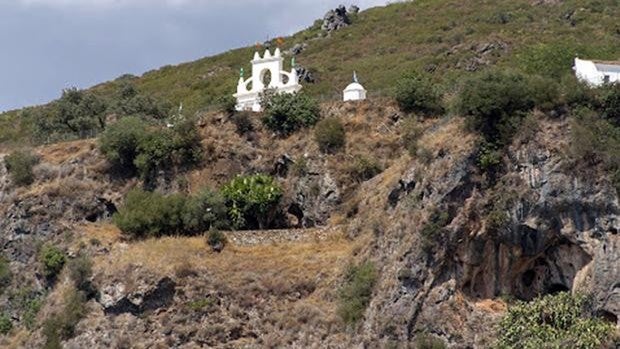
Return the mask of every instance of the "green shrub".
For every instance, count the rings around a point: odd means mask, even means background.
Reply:
[[[12,330],[13,326],[11,319],[7,314],[3,314],[1,315],[0,316],[0,334],[5,335],[6,335]]]
[[[503,349],[520,348],[565,348],[588,349],[603,348],[612,343],[614,332],[614,324],[606,323],[602,319],[594,318],[589,310],[588,298],[580,295],[573,296],[569,293],[560,293],[553,295],[548,295],[534,300],[528,303],[522,301],[510,306],[507,313],[501,321],[498,337],[497,348]]]
[[[134,162],[142,178],[148,182],[155,178],[158,171],[177,167],[185,167],[193,165],[201,161],[203,152],[202,154],[201,140],[193,120],[186,120],[171,128],[159,129],[153,131],[147,134],[140,143],[138,149],[138,155]]]
[[[130,174],[134,174],[136,170],[135,160],[139,153],[138,148],[148,133],[148,126],[146,122],[136,117],[126,117],[111,125],[103,132],[99,138],[99,146],[101,151],[112,165]]]
[[[377,273],[373,263],[368,262],[357,266],[350,266],[345,275],[345,282],[339,292],[339,302],[338,313],[342,319],[347,324],[354,324],[361,320],[367,307],[370,302],[377,277]]]
[[[220,193],[205,189],[197,194],[188,198],[185,204],[183,215],[183,223],[185,231],[191,233],[198,233],[206,231],[212,228],[221,229],[228,227],[227,216],[227,209],[224,198]]]
[[[304,127],[308,127],[313,125],[319,120],[320,110],[317,102],[309,96],[302,93],[294,94],[283,93],[281,94],[275,94],[265,98],[262,103],[264,108],[264,116],[262,120],[265,126],[273,131],[283,135],[287,135],[296,131]]]
[[[320,121],[316,126],[314,135],[321,151],[325,153],[331,153],[340,150],[345,146],[346,140],[346,136],[344,127],[338,118],[328,118]]]
[[[49,318],[44,321],[42,333],[47,338],[43,348],[50,349],[62,348],[61,341],[69,339],[74,336],[75,328],[86,312],[85,305],[86,298],[84,294],[74,289],[69,289],[64,297],[61,311],[53,314]]]
[[[157,193],[148,192],[138,189],[134,189],[127,194],[124,205],[120,209],[113,217],[113,221],[123,233],[133,238],[138,238],[157,237],[167,235],[172,235],[183,232],[183,222],[184,208],[186,200],[182,195],[178,194],[167,196]]]
[[[180,234],[185,235],[196,235],[212,228],[224,228],[228,226],[227,217],[227,210],[223,197],[218,193],[207,190],[202,190],[198,194],[188,197],[178,194],[166,195],[135,189],[127,194],[124,204],[114,216],[113,221],[122,232],[128,236],[136,239]]]
[[[222,193],[226,201],[232,225],[236,228],[244,228],[249,229],[258,228],[262,229],[268,226],[273,219],[283,193],[281,188],[277,182],[270,176],[258,174],[250,176],[238,176],[222,188]]]
[[[222,96],[217,99],[217,104],[220,110],[229,114],[230,115],[232,115],[236,113],[236,108],[237,102],[235,97],[229,94],[225,94],[227,95]]]
[[[10,261],[6,258],[4,256],[0,256],[0,293],[1,295],[4,291],[10,284],[13,276],[10,267]]]
[[[602,105],[603,113],[604,117],[612,122],[617,126],[620,126],[620,83],[616,83],[605,87],[602,92]]]
[[[415,74],[409,74],[398,81],[396,87],[395,98],[401,110],[408,112],[413,112],[427,115],[441,113],[443,109],[441,102],[441,97],[433,85],[427,77],[422,76]]]
[[[164,120],[169,116],[173,106],[164,101],[155,100],[154,98],[140,93],[132,83],[124,82],[119,87],[112,104],[108,109],[108,113],[116,114],[118,117],[131,116],[138,116],[142,118],[148,118],[156,120]]]
[[[371,179],[380,174],[383,170],[380,164],[376,160],[362,156],[356,156],[353,161],[353,162],[348,171],[352,179],[360,183]]]
[[[9,173],[12,183],[17,186],[26,186],[32,184],[35,180],[33,172],[33,168],[39,161],[37,157],[28,151],[16,151],[6,156],[4,160],[7,170]]]
[[[222,232],[217,229],[211,229],[208,234],[207,238],[207,242],[210,247],[215,251],[220,252],[224,247],[227,243],[227,241],[226,237]]]
[[[573,75],[569,75],[562,79],[560,83],[560,88],[563,100],[568,107],[577,108],[581,107],[596,108],[600,103],[597,90],[592,88],[585,83],[579,80]]]
[[[45,245],[42,249],[39,255],[39,260],[43,267],[43,272],[46,277],[51,278],[55,278],[60,272],[64,266],[66,261],[66,256],[64,252],[56,247],[49,245]]]
[[[607,120],[598,118],[595,113],[588,109],[583,108],[575,111],[574,116],[571,121],[571,135],[570,152],[573,158],[590,166],[601,163],[608,173],[617,191],[620,192],[620,176],[618,176],[620,169],[620,127],[615,126]]]
[[[186,167],[194,165],[202,159],[202,154],[201,140],[193,120],[183,120],[170,128],[151,127],[143,120],[133,117],[127,117],[112,125],[100,136],[99,145],[102,152],[113,165],[129,174],[138,173],[145,182],[146,187],[151,186],[159,171]]]
[[[502,145],[507,143],[515,133],[518,120],[528,111],[535,107],[537,103],[542,102],[538,95],[539,91],[530,85],[530,79],[523,75],[503,72],[487,72],[467,80],[460,94],[457,104],[458,111],[463,115],[467,116],[468,125],[473,129],[478,130],[488,141]]]

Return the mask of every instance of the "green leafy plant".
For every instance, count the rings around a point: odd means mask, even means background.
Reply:
[[[367,262],[357,266],[350,266],[346,271],[344,284],[339,291],[339,299],[340,303],[338,309],[338,313],[345,323],[351,325],[356,323],[361,320],[368,305],[372,297],[372,293],[377,279],[377,273],[374,264],[370,262]]]
[[[44,275],[49,278],[55,278],[60,272],[64,266],[66,261],[66,256],[64,252],[58,248],[50,245],[46,245],[41,249],[39,256],[39,260],[42,264],[43,270]]]
[[[246,229],[258,228],[262,229],[268,226],[272,220],[283,193],[281,188],[277,182],[271,177],[263,174],[248,176],[238,176],[222,188],[222,193],[229,209],[229,215],[232,223],[235,228],[248,228]]]
[[[320,121],[316,126],[314,134],[315,138],[320,150],[325,153],[332,153],[344,148],[346,141],[346,135],[344,127],[338,118],[328,118]]]
[[[6,156],[4,160],[12,182],[15,186],[26,186],[32,184],[35,180],[33,172],[33,167],[38,163],[39,159],[29,151],[16,151]]]
[[[572,295],[568,293],[560,293],[552,295],[547,295],[529,302],[519,302],[510,306],[507,313],[501,321],[499,327],[498,340],[496,345],[497,349],[527,348],[559,348],[594,349],[605,347],[612,343],[614,334],[614,325],[592,316],[589,305],[588,298],[582,295]]]
[[[410,73],[397,82],[396,87],[395,98],[401,110],[408,112],[413,112],[428,115],[441,113],[443,109],[440,96],[428,77],[420,75],[414,73]]]
[[[262,120],[265,126],[273,131],[283,135],[287,135],[305,127],[313,126],[319,119],[320,113],[319,105],[314,99],[303,93],[293,94],[284,93],[268,96],[263,99],[264,115]]]

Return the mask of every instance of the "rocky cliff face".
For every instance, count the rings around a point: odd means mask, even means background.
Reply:
[[[594,295],[596,308],[601,315],[614,323],[618,321],[618,281],[620,277],[618,249],[620,227],[618,197],[607,177],[593,168],[585,175],[575,170],[576,166],[567,156],[569,129],[566,121],[542,120],[533,136],[518,138],[510,148],[504,160],[504,173],[494,186],[489,186],[481,180],[473,163],[473,146],[459,154],[448,148],[427,166],[414,162],[403,169],[401,183],[413,173],[418,177],[414,189],[397,203],[395,208],[387,211],[389,224],[375,239],[367,252],[369,257],[381,260],[383,272],[378,292],[372,303],[362,332],[368,343],[410,340],[420,333],[430,333],[442,338],[455,347],[487,347],[493,342],[491,327],[505,307],[499,297],[510,297],[526,300],[542,295],[563,291],[583,292]],[[435,209],[447,213],[445,228],[434,231],[434,237],[424,237],[421,227],[428,223]]]
[[[325,155],[318,151],[310,133],[287,139],[277,139],[260,129],[249,135],[236,135],[233,124],[220,115],[206,116],[201,123],[205,147],[210,153],[205,165],[186,174],[186,191],[221,184],[237,173],[265,172],[277,177],[287,192],[281,206],[283,226],[303,228],[326,225],[328,229],[263,232],[229,234],[229,244],[220,254],[211,251],[203,237],[158,239],[141,242],[124,242],[109,220],[125,193],[139,182],[110,176],[93,142],[70,143],[37,149],[42,161],[35,169],[36,184],[19,190],[10,186],[4,166],[0,166],[0,242],[14,274],[20,276],[0,298],[0,304],[22,328],[25,319],[16,297],[22,288],[45,305],[33,322],[32,334],[10,343],[16,347],[36,347],[42,344],[41,324],[53,310],[66,276],[55,286],[41,277],[36,247],[49,242],[65,249],[71,259],[79,251],[94,260],[92,283],[98,294],[88,301],[86,316],[78,323],[74,337],[62,343],[67,348],[98,347],[277,347],[332,348],[405,346],[421,334],[432,334],[455,348],[484,348],[493,344],[495,325],[506,309],[505,298],[529,300],[536,296],[567,290],[592,294],[597,314],[616,324],[620,313],[620,209],[617,194],[601,169],[584,165],[568,156],[570,127],[567,121],[539,116],[537,124],[517,136],[504,157],[501,174],[490,182],[476,165],[476,135],[465,131],[461,118],[420,121],[424,134],[419,143],[427,155],[411,157],[401,146],[402,119],[392,104],[366,103],[358,105],[324,105],[324,114],[341,118],[347,130],[347,148],[343,154]],[[372,260],[380,275],[364,317],[359,325],[348,329],[337,316],[338,294],[346,264]],[[384,172],[362,183],[351,179],[348,164],[359,154],[380,159]],[[171,178],[158,189],[171,193],[183,187]]]

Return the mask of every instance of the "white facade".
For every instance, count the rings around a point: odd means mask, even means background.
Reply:
[[[359,83],[356,73],[354,71],[353,82],[347,86],[343,92],[343,99],[346,103],[346,101],[354,101],[365,100],[367,97],[367,92],[365,88]]]
[[[573,68],[578,79],[587,83],[591,86],[600,86],[606,83],[620,83],[620,62],[612,62],[598,61],[582,60],[578,58],[575,58],[575,64]]]
[[[237,93],[233,95],[237,100],[237,104],[236,108],[239,112],[244,110],[258,112],[262,110],[260,103],[260,94],[266,89],[273,89],[278,93],[295,93],[301,90],[302,86],[298,82],[297,73],[293,66],[291,73],[283,71],[283,58],[278,47],[272,56],[270,50],[266,50],[263,58],[256,52],[252,61],[252,77],[246,80],[241,75],[237,89]],[[269,74],[270,78],[266,78]]]

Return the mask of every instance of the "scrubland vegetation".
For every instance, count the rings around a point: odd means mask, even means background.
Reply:
[[[228,242],[224,230],[275,229],[287,212],[285,196],[294,196],[296,183],[318,176],[312,164],[333,161],[335,177],[347,200],[354,199],[336,214],[355,217],[360,206],[381,198],[356,197],[355,189],[369,184],[397,186],[396,197],[409,190],[391,167],[396,160],[423,172],[446,155],[443,147],[423,137],[448,121],[460,121],[453,137],[476,139],[471,176],[483,178],[477,189],[493,201],[471,220],[483,221],[487,233],[499,234],[509,221],[508,209],[515,193],[502,190],[501,176],[507,172],[509,148],[537,135],[536,124],[543,119],[568,121],[570,144],[564,155],[575,174],[585,176],[599,168],[620,191],[620,84],[591,89],[576,80],[569,69],[575,53],[615,59],[620,45],[601,45],[597,42],[619,43],[616,10],[599,1],[566,1],[556,6],[561,14],[577,4],[585,10],[548,18],[545,6],[536,7],[525,1],[471,4],[453,1],[415,1],[372,10],[355,17],[353,26],[312,42],[298,59],[317,74],[318,82],[293,95],[264,95],[265,111],[260,116],[235,110],[231,96],[236,68],[245,64],[253,48],[244,48],[177,67],[165,67],[136,78],[127,76],[85,91],[70,89],[49,105],[0,115],[0,142],[15,150],[4,158],[12,184],[25,191],[37,180],[35,173],[39,158],[36,151],[22,150],[38,144],[97,135],[97,145],[106,160],[99,173],[127,187],[112,221],[130,242],[127,252],[113,251],[112,263],[145,264],[152,269],[177,267],[187,260],[228,277],[225,268],[266,270],[260,263],[267,260],[272,273],[277,273],[281,254],[291,261],[287,275],[296,276],[308,265],[320,264],[319,281],[296,279],[294,288],[281,279],[272,281],[247,273],[230,282],[240,303],[252,304],[257,293],[295,297],[313,292],[323,275],[338,275],[339,281],[328,285],[335,293],[325,296],[336,304],[339,321],[353,330],[360,324],[385,271],[382,262],[353,249],[351,240],[323,243],[320,252],[287,245],[264,248],[239,248],[219,254],[202,255],[207,247],[219,253]],[[590,311],[586,297],[559,294],[511,305],[499,327],[498,348],[536,348],[546,344],[594,349],[612,340],[612,327]],[[86,313],[85,303],[94,296],[91,281],[93,262],[83,255],[71,259],[65,250],[51,244],[42,246],[37,256],[38,269],[55,289],[58,303],[45,319],[37,318],[46,296],[27,288],[7,294],[26,329],[42,323],[47,348],[56,348],[73,335],[77,324]],[[331,115],[320,103],[322,94],[330,94],[348,78],[351,66],[362,72],[368,90],[381,92],[381,103],[391,104],[394,115],[387,113],[371,126]],[[445,250],[453,214],[448,207],[430,205],[416,218],[416,246],[430,265],[435,252]],[[282,141],[294,152],[282,173],[263,166],[217,167],[219,160],[247,161],[266,153],[239,150]],[[206,168],[223,173],[221,182],[177,190],[161,184],[167,180],[188,181]],[[229,130],[231,150],[212,156],[217,147],[204,134],[209,122]],[[420,333],[415,344],[421,348],[444,348],[444,342],[431,334]],[[9,261],[0,257],[0,292],[14,280]],[[204,297],[186,303],[197,313],[216,306]],[[363,217],[375,236],[385,234],[380,218]],[[388,158],[369,148],[379,147],[373,136],[390,140]],[[316,25],[292,37],[289,42],[314,38],[320,30]],[[0,333],[10,333],[15,325],[7,313],[0,315]],[[171,106],[181,102],[186,106],[184,117]],[[311,193],[303,197],[321,194],[317,183],[310,183]],[[190,266],[183,265],[186,277],[199,273]],[[407,197],[412,212],[417,210],[416,197]],[[421,197],[434,190],[426,182]],[[344,260],[351,265],[343,271],[338,267]],[[323,261],[318,252],[334,253]],[[304,256],[304,262],[295,262],[296,252]],[[69,284],[60,284],[62,274],[68,276]],[[317,153],[306,157],[309,148]]]

